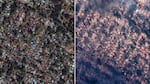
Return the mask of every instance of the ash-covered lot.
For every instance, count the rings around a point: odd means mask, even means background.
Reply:
[[[77,84],[149,84],[150,82],[150,18],[150,4],[149,0],[77,0],[76,3],[76,8],[77,14],[76,12],[77,18],[76,16],[77,22],[76,27],[77,39],[76,37],[77,43],[77,69],[76,67],[77,73]]]
[[[73,84],[73,71],[74,65],[73,58],[74,60],[73,48],[74,26],[73,28],[74,23],[73,4],[74,4],[73,0],[0,0],[0,84],[66,84]]]

